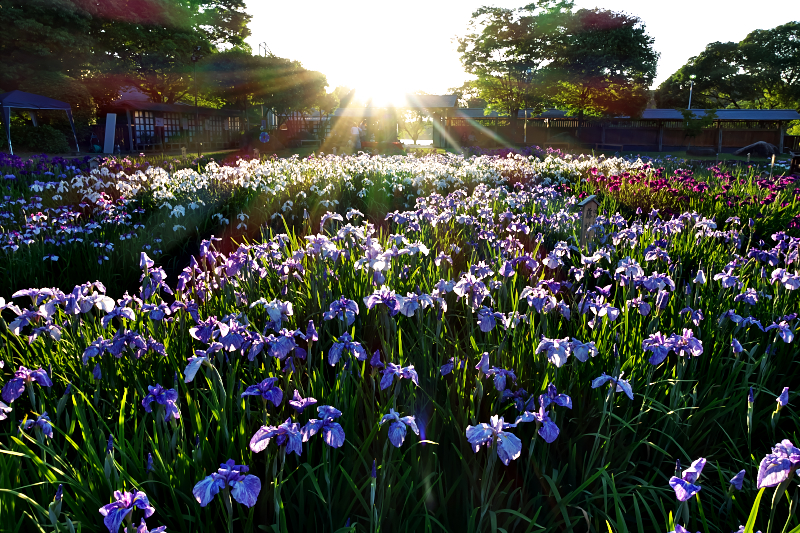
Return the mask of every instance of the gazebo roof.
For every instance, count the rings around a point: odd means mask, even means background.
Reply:
[[[67,103],[40,95],[39,95],[16,90],[0,94],[0,106],[9,108],[36,109],[44,110],[49,109],[66,110],[70,110],[71,106]]]

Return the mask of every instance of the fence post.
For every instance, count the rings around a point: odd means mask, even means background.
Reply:
[[[717,151],[717,153],[721,153],[722,149],[722,128],[721,121],[717,121],[718,130]]]
[[[659,124],[658,141],[658,152],[662,152],[663,150],[663,141],[664,129],[664,125],[663,121],[659,121],[658,124]]]
[[[784,150],[784,141],[785,127],[783,122],[779,122],[779,153],[782,154]]]

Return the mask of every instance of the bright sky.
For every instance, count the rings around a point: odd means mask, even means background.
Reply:
[[[247,0],[247,11],[254,16],[249,26],[253,35],[247,40],[256,53],[260,42],[265,42],[275,55],[301,61],[306,68],[323,72],[330,83],[329,91],[339,85],[355,88],[360,99],[392,100],[403,94],[421,90],[434,94],[445,94],[448,88],[461,85],[469,77],[461,67],[454,38],[465,34],[472,11],[483,5],[513,8],[526,4],[528,0],[466,0],[450,1],[430,0],[378,1],[354,0],[334,1],[310,0],[288,1]],[[640,0],[576,0],[576,8],[600,7],[639,16],[645,23],[647,32],[655,38],[655,48],[661,55],[654,87],[714,41],[739,41],[754,29],[768,29],[791,21],[797,5],[795,0],[772,0],[761,8],[716,0],[678,0],[647,2]]]

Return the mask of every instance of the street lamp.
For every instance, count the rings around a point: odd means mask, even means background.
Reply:
[[[693,88],[693,84],[696,77],[693,73],[692,75],[689,76],[690,80],[690,90],[689,103],[687,109],[690,110],[691,108],[692,92]]]
[[[200,137],[199,111],[198,104],[198,95],[196,75],[197,73],[196,68],[197,62],[203,57],[199,53],[201,49],[200,46],[196,46],[191,57],[194,67],[194,75],[193,79],[194,83],[195,109],[196,114],[195,121],[195,132],[199,158],[201,154],[200,147],[201,145],[199,141]]]

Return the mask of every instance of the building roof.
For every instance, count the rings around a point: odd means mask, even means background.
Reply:
[[[800,120],[800,115],[795,109],[720,109],[715,112],[719,120],[742,121],[781,121]],[[680,112],[674,109],[648,109],[643,112],[642,119],[682,120],[683,116]],[[692,109],[693,113],[699,118],[705,115],[706,109]]]
[[[131,110],[182,113],[187,113],[191,114],[195,112],[195,108],[193,105],[181,104],[172,104],[156,103],[148,101],[132,100],[119,100],[112,102],[110,107],[113,108]],[[223,109],[218,109],[202,107],[197,107],[199,114],[204,115],[233,116],[241,116],[243,112],[239,110]]]
[[[68,103],[60,101],[43,96],[16,90],[0,94],[0,106],[10,108],[33,109],[47,109],[70,110],[71,108]]]
[[[404,103],[400,107],[422,109],[449,108],[455,108],[457,101],[457,95],[425,95],[407,94],[404,98]]]
[[[793,109],[722,109],[716,111],[718,120],[727,121],[783,121],[800,120],[800,113]],[[647,109],[642,112],[641,120],[683,120],[683,115],[676,109]],[[484,114],[484,108],[461,108],[456,110],[454,116],[458,118],[490,118],[500,116],[495,112]],[[572,116],[568,116],[565,110],[549,109],[539,114],[534,114],[533,110],[528,110],[528,118],[576,118]],[[706,110],[700,109],[692,109],[693,113],[699,118],[705,115]],[[519,110],[518,118],[524,118],[525,110]],[[621,119],[628,119],[632,117],[615,117]]]

